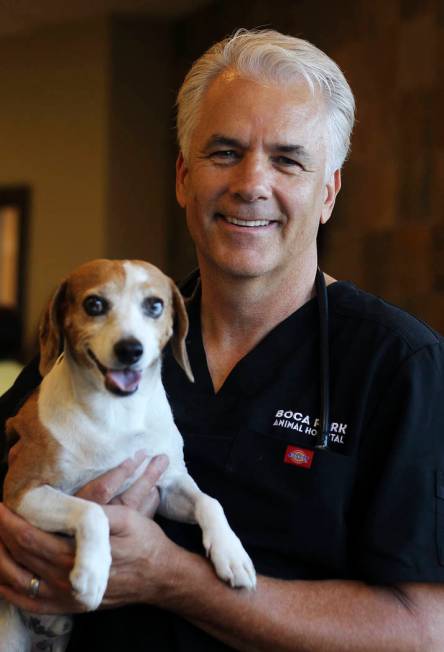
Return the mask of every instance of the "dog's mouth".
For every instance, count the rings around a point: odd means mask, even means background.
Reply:
[[[121,369],[110,369],[104,366],[90,349],[86,349],[89,356],[93,361],[105,379],[105,386],[107,390],[116,395],[121,396],[128,396],[135,393],[137,391],[142,376],[142,372],[129,367]]]

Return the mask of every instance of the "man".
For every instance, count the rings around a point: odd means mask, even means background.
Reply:
[[[179,94],[179,136],[181,149],[177,164],[177,198],[184,208],[198,256],[199,278],[191,281],[189,353],[196,383],[191,386],[167,355],[163,374],[178,425],[184,435],[189,470],[204,490],[220,498],[229,520],[255,562],[259,582],[254,592],[232,590],[219,581],[201,553],[195,528],[162,521],[163,530],[138,509],[166,461],[161,459],[150,466],[143,484],[121,499],[124,504],[105,506],[112,530],[113,565],[103,607],[126,607],[79,617],[69,649],[194,650],[329,650],[333,651],[442,650],[444,642],[444,467],[442,386],[444,361],[441,337],[411,317],[350,285],[325,276],[330,307],[331,414],[328,435],[330,450],[314,450],[319,421],[319,323],[315,285],[317,265],[316,238],[318,227],[329,219],[341,184],[340,169],[348,149],[354,109],[352,94],[337,65],[309,43],[273,32],[242,32],[218,44],[194,64]],[[67,576],[73,556],[68,542],[34,529],[4,508],[0,509],[0,594],[22,607],[43,612],[79,610],[69,593]],[[84,489],[83,495],[104,502],[139,460],[134,460]],[[37,599],[26,597],[32,575],[42,577]]]

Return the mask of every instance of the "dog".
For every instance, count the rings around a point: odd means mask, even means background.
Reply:
[[[161,353],[170,339],[173,354],[191,382],[193,378],[185,346],[188,320],[181,294],[172,281],[153,265],[143,261],[117,261],[101,259],[83,264],[62,282],[50,302],[40,327],[40,368],[42,383],[7,423],[7,436],[19,437],[22,444],[8,471],[4,487],[4,503],[32,524],[46,531],[74,535],[76,543],[75,562],[69,577],[75,597],[88,610],[95,610],[101,603],[107,584],[111,560],[108,519],[100,505],[73,496],[82,486],[143,449],[149,456],[122,490],[140,477],[151,457],[163,453],[169,457],[169,465],[158,482],[160,497],[159,513],[174,520],[200,524],[204,547],[219,577],[234,587],[255,588],[255,572],[252,562],[229,525],[220,504],[200,490],[187,471],[183,455],[183,440],[175,424],[161,380]],[[17,631],[23,619],[2,603],[10,616],[0,618],[0,639],[4,650],[22,652],[31,648],[28,632],[33,616],[24,617],[29,626]],[[65,616],[51,617],[51,631],[62,632],[69,630]],[[66,620],[54,624],[54,618]],[[40,623],[40,632],[46,627]]]

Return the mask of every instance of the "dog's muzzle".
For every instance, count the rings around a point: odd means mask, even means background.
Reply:
[[[100,362],[92,351],[89,348],[87,351],[89,356],[93,361],[105,379],[105,387],[112,393],[118,396],[129,396],[137,391],[142,375],[142,371],[134,369],[129,366],[121,369],[110,369],[106,367]],[[133,347],[132,353],[129,346],[123,354],[122,352],[122,357],[127,357],[123,360],[116,354],[118,358],[122,363],[131,364],[138,361],[143,353],[143,347],[139,342],[140,348]]]

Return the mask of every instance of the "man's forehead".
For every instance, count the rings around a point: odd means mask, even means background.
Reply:
[[[325,103],[325,99],[321,89],[310,84],[303,74],[293,74],[287,78],[280,77],[276,78],[269,74],[247,74],[233,68],[226,68],[211,81],[203,96],[203,102],[206,98],[210,98],[216,92],[226,92],[232,88],[236,88],[242,97],[242,88],[246,88],[252,86],[256,86],[264,92],[269,92],[271,96],[277,93],[281,94],[286,94],[290,97],[298,97],[300,102],[309,102],[322,107]]]
[[[202,102],[200,115],[196,125],[197,140],[195,144],[204,149],[219,145],[223,147],[246,147],[251,145],[251,137],[264,135],[269,150],[302,155],[308,145],[324,135],[326,121],[325,100],[321,93],[313,93],[304,78],[286,84],[260,81],[234,73],[224,73],[213,81]]]

